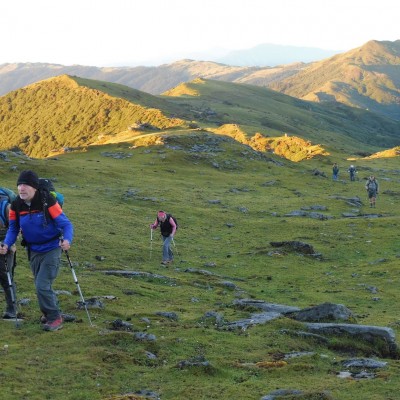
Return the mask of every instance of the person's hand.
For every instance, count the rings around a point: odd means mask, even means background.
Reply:
[[[4,255],[7,254],[8,250],[8,246],[7,245],[2,243],[0,246],[0,254]]]
[[[70,242],[68,240],[64,239],[62,240],[60,240],[60,247],[61,247],[63,251],[67,251],[69,250],[71,246],[70,247]]]

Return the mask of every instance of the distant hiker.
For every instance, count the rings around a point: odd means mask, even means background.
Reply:
[[[378,192],[379,187],[376,179],[372,174],[368,179],[366,183],[365,187],[367,191],[369,200],[370,202],[370,207],[375,207],[376,205],[376,199]]]
[[[350,165],[350,166],[348,170],[350,176],[350,180],[353,181],[355,181],[356,169],[354,165]]]
[[[158,226],[160,226],[161,234],[163,241],[162,261],[161,264],[163,265],[167,265],[173,262],[173,253],[171,249],[171,242],[172,242],[177,229],[177,225],[172,215],[168,214],[163,211],[159,211],[157,215],[156,219],[154,223],[150,225],[150,229],[157,229]]]
[[[31,269],[33,274],[39,306],[43,314],[41,321],[45,331],[55,331],[62,328],[63,319],[58,306],[57,296],[53,289],[52,285],[58,274],[62,250],[68,251],[73,238],[73,226],[54,197],[39,190],[39,179],[36,173],[30,170],[21,171],[17,181],[18,195],[11,205],[9,216],[9,225],[3,245],[0,249],[0,254],[7,254],[8,250],[16,240],[21,229],[23,239],[22,243],[26,248]]]
[[[16,292],[14,280],[14,272],[16,265],[16,247],[14,243],[5,254],[0,257],[0,283],[3,289],[5,295],[6,307],[5,311],[3,315],[3,319],[8,320],[13,320],[17,317],[16,300]],[[0,238],[1,244],[4,241],[9,223],[9,217],[10,203],[15,197],[15,193],[5,188],[4,189],[0,188]],[[8,194],[12,192],[12,197]]]
[[[338,167],[337,163],[334,163],[332,170],[333,176],[333,180],[338,180],[339,171],[339,167]]]

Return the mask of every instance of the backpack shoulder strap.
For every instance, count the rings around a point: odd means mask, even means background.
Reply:
[[[9,203],[7,200],[2,200],[0,203],[0,220],[4,226],[8,226],[7,209],[7,207]]]

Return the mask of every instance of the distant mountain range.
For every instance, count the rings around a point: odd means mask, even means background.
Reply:
[[[384,41],[386,42],[370,41],[361,47],[325,60],[314,63],[301,71],[297,74],[278,81],[272,82],[269,87],[280,92],[299,98],[319,102],[329,102],[336,101],[354,107],[366,109],[395,119],[400,120],[400,39],[394,42]]]
[[[302,63],[286,64],[274,67],[234,66],[208,61],[183,60],[155,67],[122,67],[104,68],[81,66],[66,66],[40,63],[6,64],[0,65],[0,94],[3,95],[11,91],[47,78],[64,74],[122,84],[152,94],[161,94],[182,83],[190,81],[198,77],[209,79],[267,87],[295,97],[316,102],[339,102],[350,106],[365,109],[400,121],[400,40],[392,42],[386,41],[371,41],[359,48],[318,61],[306,64]]]

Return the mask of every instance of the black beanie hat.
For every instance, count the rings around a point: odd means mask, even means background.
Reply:
[[[30,170],[26,170],[21,172],[18,178],[17,182],[17,186],[21,184],[25,184],[37,189],[39,188],[39,180],[38,175],[34,172]]]

